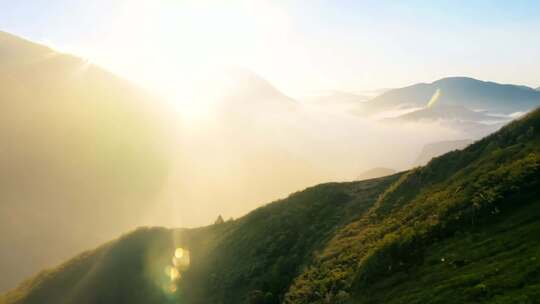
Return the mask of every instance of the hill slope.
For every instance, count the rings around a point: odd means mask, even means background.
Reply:
[[[295,276],[299,274],[302,266],[309,262],[313,252],[322,247],[340,227],[344,226],[370,208],[378,195],[397,179],[396,175],[382,179],[340,184],[323,184],[292,195],[288,198],[257,209],[241,219],[207,227],[189,230],[141,229],[79,256],[54,269],[42,272],[5,295],[0,303],[123,303],[171,303],[182,300],[191,303],[242,303],[247,297],[262,289],[270,303],[279,303]],[[177,247],[189,250],[190,266],[186,271],[182,271],[180,280],[171,292],[171,285],[164,271],[170,264]]]
[[[451,152],[433,160],[426,166],[409,172],[385,191],[372,208],[357,221],[340,231],[329,243],[313,264],[296,280],[286,297],[285,303],[304,303],[347,302],[353,298],[355,303],[406,303],[415,302],[422,303],[491,302],[498,298],[510,303],[512,294],[520,294],[522,299],[536,300],[540,281],[540,263],[535,257],[540,249],[540,243],[536,237],[520,235],[525,231],[534,232],[538,224],[538,185],[540,181],[540,111],[536,110],[530,115],[505,127],[500,131],[460,151]],[[525,243],[527,250],[518,250],[505,242],[509,234],[493,234],[488,242],[468,245],[474,247],[474,255],[457,247],[456,240],[459,235],[485,236],[490,231],[502,231],[509,222],[506,217],[522,214],[519,220],[524,226],[516,225],[508,233]],[[501,254],[495,261],[503,265],[517,265],[526,260],[529,267],[484,267],[485,261],[478,257],[483,251]],[[429,267],[435,262],[434,258],[459,268],[467,264],[460,276],[454,276],[455,272],[441,271]],[[429,276],[420,281],[408,281],[409,274],[418,274],[429,270]],[[455,249],[440,257],[432,255],[437,249],[445,246]],[[515,281],[506,285],[502,283],[490,290],[496,278]],[[373,293],[374,286],[382,288],[385,293]],[[416,295],[410,296],[410,289],[418,290]],[[435,282],[437,289],[428,289]],[[405,281],[411,288],[404,287]]]
[[[6,33],[0,32],[0,161],[0,241],[0,270],[0,292],[13,287],[15,283],[39,269],[58,262],[86,248],[99,244],[123,231],[134,228],[167,177],[170,159],[166,147],[169,142],[164,116],[155,104],[153,96],[123,80],[81,59],[64,54]],[[94,226],[96,217],[100,219],[100,225]]]
[[[57,268],[41,273],[1,298],[0,303],[264,303],[536,303],[540,294],[540,241],[537,237],[540,225],[540,132],[540,109],[460,151],[451,152],[432,160],[424,167],[388,177],[360,182],[323,184],[292,195],[288,198],[258,209],[243,218],[217,225],[188,230],[142,229],[75,258]]]

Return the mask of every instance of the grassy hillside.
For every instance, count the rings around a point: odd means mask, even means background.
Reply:
[[[451,152],[433,160],[427,165],[403,175],[398,182],[389,187],[368,212],[359,219],[340,231],[328,244],[312,265],[297,279],[286,296],[285,303],[306,303],[347,302],[355,298],[358,303],[380,302],[370,288],[376,284],[386,284],[388,293],[402,287],[391,283],[392,277],[426,269],[433,246],[443,246],[451,238],[458,234],[482,233],[488,229],[502,229],[504,219],[523,208],[525,214],[534,214],[532,221],[539,218],[535,204],[538,193],[540,158],[540,111],[537,110],[524,118],[507,126],[502,130],[460,151]],[[483,283],[475,281],[457,286],[450,283],[459,279],[448,272],[436,272],[442,282],[439,291],[426,290],[424,285],[415,285],[429,295],[439,292],[451,293],[452,297],[437,300],[433,297],[424,297],[425,301],[456,303],[467,289]],[[540,277],[540,272],[534,270],[528,278],[515,287],[525,296],[534,299],[534,293],[528,294],[529,289],[537,290]],[[539,262],[531,255],[526,253],[522,256],[510,256],[508,263],[516,263],[524,258],[530,259],[530,267],[539,267]],[[502,275],[511,278],[522,275],[522,270],[518,268],[501,268]],[[481,276],[482,263],[470,263],[469,276]],[[508,288],[492,294],[486,294],[486,302],[513,291]],[[410,302],[406,294],[397,292],[392,299],[398,303]],[[503,235],[492,235],[500,245],[496,250],[506,252]],[[532,234],[528,234],[528,239],[538,246]],[[480,250],[489,250],[481,246]]]
[[[539,182],[540,178],[540,110],[537,110],[488,137],[471,145],[464,150],[451,152],[432,160],[425,167],[383,178],[350,183],[334,183],[315,186],[258,209],[244,217],[221,224],[189,230],[141,229],[79,256],[54,269],[42,272],[0,298],[1,304],[26,303],[243,303],[262,304],[285,303],[538,303],[540,286],[540,241],[537,236],[540,228]]]
[[[20,285],[17,289],[6,294],[0,303],[57,303],[61,300],[67,303],[144,303],[182,300],[191,303],[241,303],[251,295],[256,295],[263,290],[265,298],[271,303],[279,303],[288,287],[303,265],[309,262],[313,252],[322,247],[338,229],[357,218],[371,206],[379,194],[399,177],[395,175],[381,179],[341,184],[335,183],[321,185],[293,194],[288,198],[258,209],[238,220],[229,220],[222,224],[190,230],[141,229],[79,256],[54,269],[45,271]],[[177,246],[190,251],[190,267],[182,273],[182,277],[174,293],[170,293],[170,283],[163,271],[169,264]],[[129,291],[132,287],[138,290],[135,294]]]
[[[186,279],[195,283],[186,290],[186,297],[194,303],[241,303],[248,297],[262,293],[268,303],[279,303],[294,278],[304,266],[310,262],[314,252],[322,249],[324,245],[341,227],[354,220],[369,209],[379,194],[399,177],[395,175],[383,179],[341,184],[334,183],[320,185],[292,195],[287,199],[265,206],[230,224],[229,230],[221,236],[219,243],[204,256],[205,266],[198,269],[192,268],[186,275]],[[196,287],[201,288],[199,293],[193,292]]]

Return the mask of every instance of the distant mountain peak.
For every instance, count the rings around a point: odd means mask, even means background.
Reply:
[[[271,98],[286,99],[293,100],[287,96],[267,80],[260,75],[248,69],[236,68],[228,68],[221,72],[221,77],[225,78],[229,85],[233,95],[240,94],[243,96],[255,95],[259,98]]]
[[[296,101],[286,95],[274,86],[267,80],[251,70],[236,68],[231,68],[227,69],[219,70],[210,76],[210,81],[204,85],[203,90],[207,90],[208,87],[216,88],[218,99],[219,107],[229,113],[240,113],[244,112],[261,114],[292,109],[297,105]]]
[[[475,78],[464,76],[448,76],[450,77],[445,77],[438,80],[432,82],[432,84],[442,83],[449,82],[485,82],[483,81]]]
[[[531,88],[526,86],[507,84],[503,84],[475,79],[470,77],[458,76],[460,77],[448,77],[437,80],[431,83],[420,83],[406,87],[391,90],[361,105],[366,113],[376,113],[394,109],[405,108],[413,108],[424,107],[429,103],[431,98],[439,91],[440,96],[437,101],[438,104],[453,105],[457,105],[469,108],[471,110],[483,110],[491,113],[504,114],[510,114],[516,112],[523,112],[528,111],[540,105],[540,92]]]

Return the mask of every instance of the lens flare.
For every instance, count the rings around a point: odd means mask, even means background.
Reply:
[[[184,255],[184,249],[182,248],[178,248],[176,249],[174,254],[176,258],[181,259]]]
[[[181,248],[177,248],[175,251],[174,255],[172,258],[172,263],[176,268],[180,270],[184,270],[188,268],[190,265],[190,253],[188,250]]]
[[[180,273],[177,268],[170,266],[166,266],[164,272],[165,270],[165,273],[170,280],[171,281],[175,281],[179,279],[180,279]]]
[[[430,108],[435,105],[439,98],[441,94],[441,92],[440,88],[437,88],[435,92],[432,96],[427,105],[427,108]]]

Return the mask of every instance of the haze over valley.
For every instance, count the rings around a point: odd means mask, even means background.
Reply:
[[[177,107],[84,60],[2,32],[2,81],[5,110],[2,115],[4,147],[1,161],[10,168],[3,171],[3,224],[5,230],[18,226],[16,235],[3,234],[4,248],[14,248],[1,261],[15,273],[29,274],[39,267],[53,264],[85,248],[94,246],[121,233],[142,225],[195,227],[212,223],[218,215],[228,218],[240,216],[265,203],[284,197],[297,190],[323,182],[356,180],[365,171],[377,167],[387,167],[400,172],[425,163],[431,158],[465,145],[447,146],[418,162],[423,146],[446,140],[477,139],[494,131],[514,117],[518,117],[540,103],[540,92],[526,87],[487,83],[468,78],[446,78],[428,85],[422,84],[402,89],[392,89],[367,100],[349,98],[335,103],[293,99],[252,71],[238,69],[222,71],[200,83],[199,88],[205,91],[210,87],[221,88],[212,96],[191,94],[207,107],[187,116]],[[46,249],[32,256],[27,247],[32,239]],[[21,268],[21,252],[27,252],[32,261]],[[17,217],[28,219],[32,225],[17,221]],[[97,218],[101,225],[89,230]],[[507,99],[490,98],[504,93]],[[43,230],[55,221],[55,228]],[[460,111],[450,111],[445,107],[455,107]],[[63,231],[71,231],[67,240]]]
[[[0,291],[0,304],[63,303],[206,303],[256,304],[343,303],[536,303],[540,282],[538,228],[540,67],[536,61],[540,43],[529,37],[538,23],[538,5],[418,3],[315,1],[310,5],[285,1],[118,1],[72,2],[60,0],[49,3],[38,1],[0,5]]]

